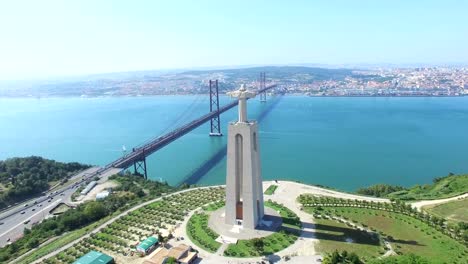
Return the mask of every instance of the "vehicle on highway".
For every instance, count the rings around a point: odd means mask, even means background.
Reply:
[[[0,222],[0,225],[3,225],[4,223],[5,222]]]
[[[32,211],[35,211],[37,209],[33,208]]]
[[[25,211],[22,211],[21,214],[25,214]]]
[[[24,224],[28,224],[30,221],[31,220],[28,220],[24,221]]]
[[[29,204],[25,204],[24,207],[27,207],[28,205]]]

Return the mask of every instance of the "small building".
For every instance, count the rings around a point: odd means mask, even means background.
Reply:
[[[82,195],[85,195],[95,187],[97,183],[96,181],[91,181],[81,192]]]
[[[197,251],[195,253],[189,245],[181,244],[175,247],[167,248],[163,247],[157,250],[148,257],[142,264],[162,264],[166,263],[169,258],[174,258],[176,261],[176,263],[183,264],[190,264],[194,262],[198,257]]]
[[[103,191],[99,193],[96,195],[96,200],[100,200],[105,198],[109,196],[110,192],[108,191]]]
[[[114,259],[110,256],[106,254],[96,251],[92,250],[74,262],[72,263],[75,264],[115,264]]]
[[[184,244],[181,244],[177,246],[170,249],[168,253],[168,258],[172,257],[176,259],[177,263],[184,264],[191,264],[197,257],[197,253],[190,250],[193,249],[189,246]]]
[[[158,243],[158,239],[154,237],[150,236],[139,244],[136,248],[137,251],[145,254],[145,255],[152,251],[156,246]]]

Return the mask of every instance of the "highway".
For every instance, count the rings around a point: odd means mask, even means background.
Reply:
[[[49,212],[59,203],[70,203],[72,195],[81,184],[85,184],[87,180],[90,180],[96,176],[100,177],[100,181],[105,182],[108,177],[121,171],[121,169],[110,168],[103,170],[99,167],[92,167],[75,175],[70,178],[69,182],[74,182],[71,184],[67,184],[62,187],[55,190],[51,193],[47,193],[44,195],[17,206],[1,213],[0,214],[0,247],[3,247],[10,242],[14,241],[21,237],[25,228],[31,228],[32,225],[41,221],[49,216]]]

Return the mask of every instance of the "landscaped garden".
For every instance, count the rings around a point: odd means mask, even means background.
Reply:
[[[212,187],[212,188],[196,189],[181,193],[171,195],[164,197],[160,200],[130,212],[116,220],[104,228],[99,232],[88,237],[75,244],[71,247],[50,258],[43,261],[43,263],[70,263],[77,259],[91,250],[95,250],[100,251],[112,256],[119,255],[123,257],[135,254],[135,246],[141,241],[149,236],[162,236],[162,234],[170,234],[178,223],[181,223],[190,211],[202,206],[224,198],[224,188]]]
[[[330,221],[341,222],[349,229],[356,229],[356,225],[362,229],[369,229],[379,235],[380,239],[384,239],[389,242],[394,251],[398,254],[407,254],[412,253],[429,258],[436,263],[463,263],[468,257],[468,250],[462,237],[456,232],[447,227],[445,221],[441,218],[434,217],[417,211],[410,206],[401,202],[391,203],[380,203],[324,197],[318,197],[310,195],[302,195],[297,199],[303,204],[304,210],[314,215],[318,223],[324,219],[329,227],[321,228],[337,230]],[[323,236],[318,246],[318,251],[329,253],[335,247],[346,250],[355,251],[363,256],[363,260],[375,258],[377,248],[367,247],[360,246],[350,247],[346,241],[340,241],[345,233],[349,236],[349,240],[359,241],[359,233],[352,234],[349,230],[342,230],[341,235],[335,233],[333,237]],[[389,248],[380,248],[377,253],[382,254]],[[321,229],[320,225],[317,225],[317,230]]]
[[[336,250],[340,251],[355,252],[359,253],[359,256],[366,258],[373,258],[382,255],[385,251],[378,235],[354,228],[348,225],[343,221],[341,222],[336,220],[316,217],[314,221],[316,232],[315,237],[320,240],[316,247],[316,251],[323,253],[332,253]]]
[[[267,195],[273,195],[276,190],[279,187],[276,185],[271,185],[265,190],[264,194]]]
[[[282,250],[293,244],[297,239],[301,231],[301,223],[297,215],[289,209],[282,205],[271,201],[265,202],[265,206],[272,208],[279,212],[282,218],[282,225],[278,231],[270,235],[265,237],[246,240],[238,240],[237,244],[230,244],[224,252],[224,256],[239,257],[256,257],[269,255]]]
[[[196,245],[205,250],[209,252],[216,252],[221,245],[221,243],[215,241],[218,236],[220,236],[208,227],[208,221],[209,215],[205,213],[195,213],[190,219],[187,224],[187,233],[189,237]]]

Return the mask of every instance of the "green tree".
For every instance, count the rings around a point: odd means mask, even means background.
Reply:
[[[263,252],[264,244],[264,243],[263,239],[259,238],[254,238],[253,241],[253,245],[255,248],[257,252]]]
[[[39,240],[37,238],[33,238],[29,240],[27,244],[27,247],[31,249],[36,248],[39,244]]]
[[[176,264],[177,262],[177,261],[174,257],[170,257],[166,259],[165,263],[168,264]]]
[[[84,210],[84,214],[88,219],[92,220],[99,219],[106,215],[106,209],[102,203],[95,201],[97,202],[90,202],[87,204],[86,205]]]

